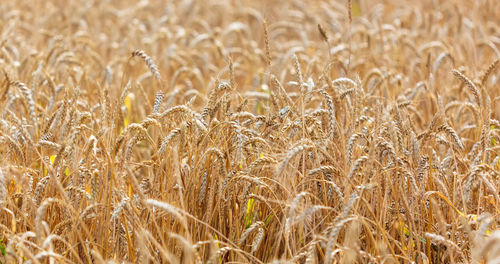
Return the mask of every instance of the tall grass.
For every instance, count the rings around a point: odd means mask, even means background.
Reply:
[[[0,263],[209,263],[497,263],[499,256],[500,91],[498,62],[500,57],[500,7],[494,0],[466,1],[365,1],[214,1],[47,1],[3,0],[0,9]]]

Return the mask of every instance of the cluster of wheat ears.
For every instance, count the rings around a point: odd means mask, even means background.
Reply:
[[[227,1],[205,0],[162,1],[158,0],[58,1],[3,0],[0,6],[0,263],[336,263],[500,263],[499,203],[500,143],[500,6],[495,0],[349,1]]]

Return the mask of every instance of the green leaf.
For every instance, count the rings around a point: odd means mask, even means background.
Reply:
[[[254,208],[254,199],[252,198],[251,197],[248,201],[246,214],[245,217],[245,224],[247,228],[252,224],[252,220]]]
[[[0,239],[0,251],[3,256],[6,256],[6,248],[3,242],[3,239]]]
[[[266,219],[264,223],[266,224],[264,225],[267,225],[273,217],[275,215],[272,214],[270,215],[266,218]]]

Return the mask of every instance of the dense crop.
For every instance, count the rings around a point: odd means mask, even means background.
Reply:
[[[147,1],[116,0],[62,1],[1,0],[0,11],[0,263],[103,263],[109,261],[133,263],[458,263],[498,263],[500,256],[499,206],[500,140],[500,6],[495,0],[407,1],[390,0],[316,1],[218,0]]]

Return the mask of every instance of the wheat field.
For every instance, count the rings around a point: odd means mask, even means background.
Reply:
[[[351,0],[322,1],[210,0],[103,0],[74,1],[1,0],[0,15],[0,263],[496,263],[500,263],[500,80],[500,6],[496,0]]]

